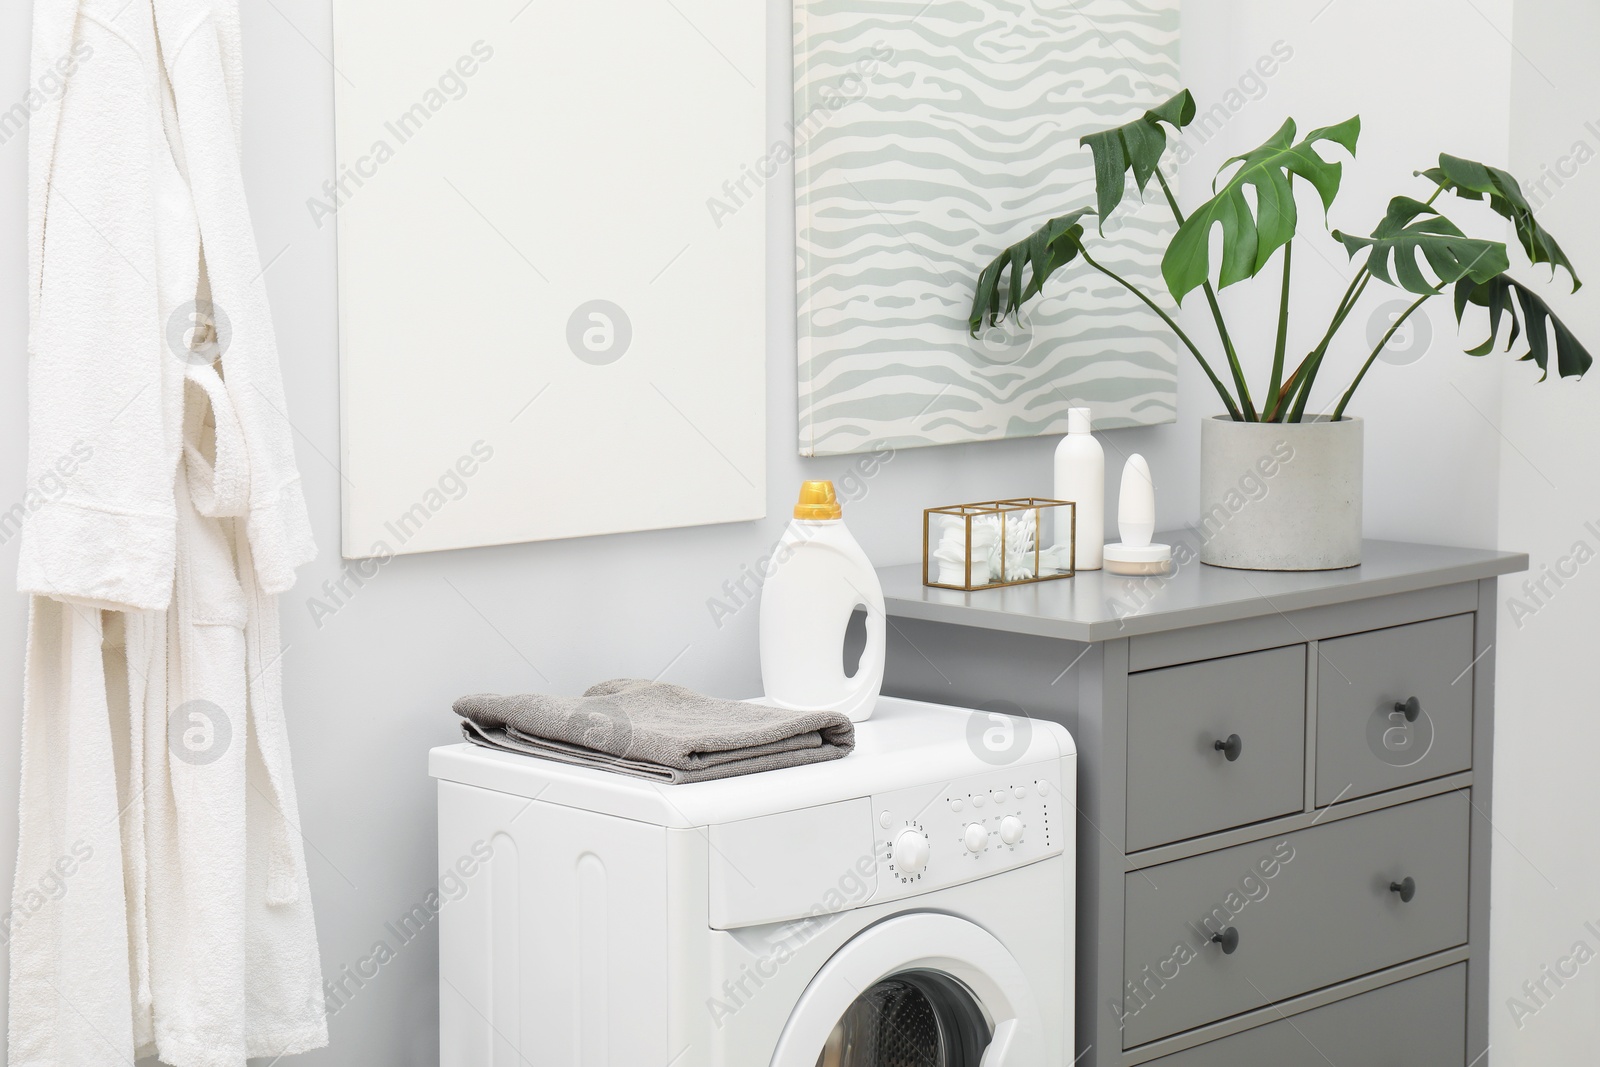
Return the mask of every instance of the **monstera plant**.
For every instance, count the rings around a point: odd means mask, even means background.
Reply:
[[[1360,116],[1298,136],[1292,118],[1259,147],[1224,163],[1208,200],[1185,215],[1159,165],[1168,144],[1167,127],[1180,131],[1196,117],[1195,99],[1185,90],[1130,123],[1082,137],[1094,155],[1097,203],[1049,220],[1028,237],[1003,251],[979,275],[968,325],[975,336],[986,322],[996,326],[1041,291],[1052,273],[1078,259],[1126,287],[1161,318],[1204,370],[1234,422],[1301,422],[1330,345],[1374,279],[1416,297],[1381,338],[1338,400],[1330,417],[1341,418],[1357,387],[1406,319],[1424,303],[1451,288],[1458,323],[1470,306],[1487,310],[1490,336],[1467,353],[1485,356],[1506,327],[1508,352],[1521,335],[1528,349],[1523,355],[1548,375],[1552,354],[1560,376],[1581,376],[1593,361],[1587,350],[1535,292],[1512,276],[1506,243],[1470,237],[1435,206],[1443,195],[1483,203],[1510,223],[1529,261],[1567,270],[1574,292],[1581,284],[1560,245],[1538,222],[1516,179],[1504,170],[1443,153],[1437,166],[1417,173],[1433,187],[1426,200],[1397,195],[1368,237],[1332,231],[1351,259],[1362,259],[1318,343],[1291,371],[1286,363],[1293,247],[1300,221],[1293,182],[1298,176],[1313,187],[1326,214],[1339,192],[1344,165],[1321,154],[1334,145],[1354,156],[1360,131]],[[1204,294],[1232,383],[1231,392],[1201,349],[1155,299],[1096,260],[1089,252],[1086,223],[1098,218],[1100,231],[1125,198],[1128,172],[1141,195],[1154,178],[1178,224],[1161,261],[1162,276],[1172,299],[1180,303],[1197,288]],[[1215,291],[1262,274],[1281,248],[1281,293],[1270,378],[1263,394],[1253,394]],[[1211,263],[1211,237],[1221,228],[1221,264]]]
[[[1077,260],[1126,287],[1161,319],[1200,365],[1221,398],[1227,415],[1201,421],[1200,559],[1209,564],[1250,569],[1307,570],[1355,566],[1362,559],[1362,422],[1345,412],[1365,376],[1408,318],[1429,300],[1450,292],[1458,325],[1471,307],[1487,312],[1488,337],[1466,352],[1487,356],[1504,335],[1508,352],[1522,339],[1527,350],[1519,357],[1564,377],[1581,376],[1593,363],[1589,352],[1537,293],[1513,276],[1506,242],[1469,236],[1437,206],[1443,197],[1475,202],[1509,223],[1529,263],[1566,271],[1575,292],[1581,283],[1560,245],[1537,221],[1515,178],[1503,170],[1447,154],[1417,176],[1427,199],[1396,195],[1368,236],[1331,231],[1356,268],[1316,344],[1290,368],[1287,354],[1293,255],[1300,223],[1295,180],[1309,184],[1327,216],[1340,190],[1344,164],[1329,156],[1340,150],[1354,157],[1360,132],[1359,116],[1300,135],[1289,119],[1264,144],[1223,164],[1204,203],[1185,214],[1160,167],[1171,131],[1183,130],[1197,114],[1194,99],[1186,89],[1128,124],[1083,136],[1095,163],[1096,203],[1052,219],[982,268],[968,323],[973,334],[1019,313],[1058,270]],[[1231,390],[1209,358],[1157,300],[1094,258],[1088,226],[1096,219],[1104,242],[1104,223],[1124,202],[1130,174],[1141,197],[1153,178],[1178,224],[1162,257],[1161,274],[1170,297],[1179,304],[1198,289],[1207,303]],[[1413,299],[1391,323],[1329,411],[1307,411],[1331,344],[1374,281],[1405,291]],[[1281,259],[1281,286],[1270,374],[1264,392],[1253,393],[1216,291],[1257,276]],[[1212,263],[1212,238],[1219,229],[1221,261]]]

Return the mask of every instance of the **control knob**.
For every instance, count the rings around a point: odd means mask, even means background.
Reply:
[[[1021,819],[1016,816],[1008,815],[1001,821],[1000,830],[1000,837],[1005,844],[1014,846],[1021,841],[1024,831],[1024,825]]]
[[[908,828],[898,836],[893,847],[893,862],[898,873],[909,876],[919,874],[927,867],[930,849],[926,836],[920,831]]]

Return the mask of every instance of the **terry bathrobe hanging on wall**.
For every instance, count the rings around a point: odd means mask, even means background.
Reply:
[[[243,1067],[246,1057],[295,1053],[327,1043],[320,970],[282,712],[276,596],[315,553],[297,475],[266,295],[239,167],[240,65],[236,0],[35,0],[33,84],[65,84],[35,112],[30,132],[30,486],[65,486],[39,495],[22,533],[18,586],[32,596],[26,673],[18,863],[12,910],[0,931],[11,948],[10,1067],[99,1067],[153,1054],[175,1067]]]

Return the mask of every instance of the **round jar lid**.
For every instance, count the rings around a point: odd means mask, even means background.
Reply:
[[[1169,545],[1161,543],[1151,543],[1146,545],[1132,546],[1119,542],[1103,545],[1103,559],[1107,561],[1130,563],[1151,563],[1171,560],[1171,549]]]

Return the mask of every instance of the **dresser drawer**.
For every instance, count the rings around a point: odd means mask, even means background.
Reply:
[[[1450,793],[1127,874],[1125,881],[1125,985],[1123,993],[1123,1043],[1128,1048],[1303,993],[1467,942],[1469,798],[1463,793]],[[1390,887],[1408,879],[1415,890],[1409,903]],[[1231,954],[1209,938],[1237,935]]]
[[[1128,679],[1127,851],[1133,852],[1291,813],[1304,809],[1305,646],[1298,645],[1133,674]],[[1237,737],[1237,749],[1219,751],[1216,744]]]
[[[1469,614],[1362,633],[1321,642],[1318,646],[1316,804],[1321,806],[1468,769],[1472,762],[1474,618]],[[1416,698],[1408,713],[1404,705]]]
[[[1244,1065],[1330,1065],[1334,1067],[1465,1067],[1466,964],[1459,964],[1402,982],[1151,1062],[1146,1067],[1240,1067]]]

